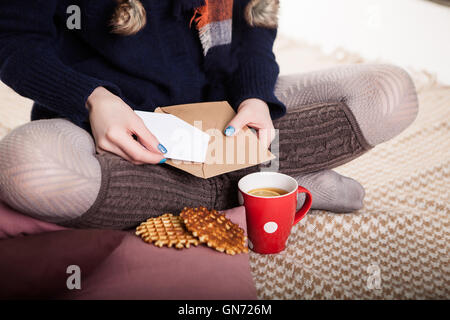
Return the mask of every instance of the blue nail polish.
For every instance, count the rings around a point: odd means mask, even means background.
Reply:
[[[166,152],[167,154],[167,149],[161,144],[159,144],[158,147],[159,151],[160,151],[165,154]]]
[[[235,132],[235,128],[231,126],[228,126],[225,130],[224,132],[226,136],[232,136]]]
[[[158,163],[161,164],[162,164],[166,162],[167,160],[168,159],[164,158]]]

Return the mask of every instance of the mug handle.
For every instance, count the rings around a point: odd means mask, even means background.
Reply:
[[[302,207],[296,212],[293,225],[297,224],[298,222],[304,218],[311,207],[312,203],[312,196],[309,190],[300,186],[299,186],[297,191],[297,195],[300,193],[304,193],[306,194],[306,198],[304,203]]]

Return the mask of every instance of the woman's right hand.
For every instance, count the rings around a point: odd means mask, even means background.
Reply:
[[[86,106],[89,111],[89,118],[93,135],[96,143],[96,148],[98,153],[111,152],[135,164],[156,164],[166,162],[164,155],[167,151],[157,140],[144,124],[143,120],[119,97],[102,87],[97,87],[89,97],[87,101]],[[133,134],[137,137],[137,141],[133,138]]]

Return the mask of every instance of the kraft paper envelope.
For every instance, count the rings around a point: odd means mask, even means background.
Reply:
[[[171,114],[183,120],[204,132],[208,133],[211,137],[209,141],[205,163],[200,163],[181,161],[170,159],[166,163],[201,178],[208,178],[252,166],[272,160],[276,157],[269,151],[260,149],[257,136],[246,126],[233,137],[226,137],[223,132],[236,113],[226,101],[219,102],[211,102],[188,104],[164,107],[160,107],[155,110],[156,113],[164,113]]]

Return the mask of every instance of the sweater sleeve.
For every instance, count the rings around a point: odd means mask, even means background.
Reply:
[[[276,61],[273,51],[273,46],[277,33],[277,29],[272,29],[260,27],[251,27],[246,21],[244,17],[244,9],[249,0],[235,1],[237,8],[233,14],[233,41],[232,45],[233,55],[238,62],[236,71],[233,74],[231,80],[231,88],[232,104],[233,108],[237,109],[242,101],[249,98],[258,98],[264,101],[268,104],[272,120],[283,116],[286,112],[286,107],[274,94],[275,85],[279,74],[279,67]]]
[[[88,112],[85,106],[87,99],[96,87],[102,86],[106,87],[114,93],[120,94],[119,90],[114,84],[94,78],[76,71],[62,62],[57,55],[56,44],[56,27],[54,19],[59,0],[0,0],[0,79],[19,94],[45,106],[55,112],[72,120],[75,124],[79,125],[88,118]]]

